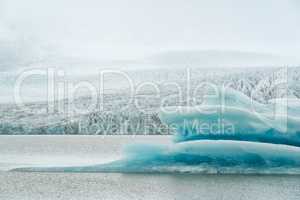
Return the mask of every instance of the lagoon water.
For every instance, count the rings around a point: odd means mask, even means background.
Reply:
[[[145,143],[170,144],[173,140],[168,136],[0,136],[0,199],[31,199],[42,199],[44,200],[51,199],[145,199],[228,199],[232,200],[239,199],[300,199],[300,176],[294,175],[223,175],[179,174],[133,174],[111,173],[62,173],[12,172],[8,170],[20,167],[53,166],[81,166],[97,164],[108,162],[122,157],[122,148],[128,144]]]

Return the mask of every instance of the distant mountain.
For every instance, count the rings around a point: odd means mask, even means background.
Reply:
[[[71,57],[67,57],[54,53],[46,53],[38,50],[26,51],[26,48],[21,49],[19,53],[15,51],[12,45],[4,43],[0,43],[0,72],[14,70],[21,68],[32,67],[55,67],[73,71],[76,70],[82,72],[83,67],[85,72],[90,72],[94,73],[95,69],[103,68],[122,69],[135,69],[139,70],[157,67],[208,67],[254,67],[261,66],[266,67],[292,65],[298,65],[299,67],[300,61],[294,58],[284,57],[266,53],[247,52],[227,50],[226,51],[216,50],[180,50],[166,51],[147,56],[143,58],[129,59],[107,59],[93,58]]]
[[[290,59],[271,54],[263,53],[248,52],[236,51],[228,51],[208,50],[204,51],[184,50],[178,51],[171,51],[159,53],[147,58],[146,58],[145,62],[151,64],[164,65],[171,66],[169,65],[180,66],[191,66],[206,67],[213,66],[217,67],[226,66],[230,67],[243,66],[272,66],[292,64],[297,64],[294,59]]]

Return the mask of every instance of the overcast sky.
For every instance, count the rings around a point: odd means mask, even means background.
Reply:
[[[221,50],[232,50],[269,53],[285,56],[300,57],[300,1],[296,0],[193,0],[80,0],[0,0],[0,55],[0,61],[10,63],[15,59],[54,59],[58,57],[71,57],[102,60],[113,59],[134,59],[157,52],[171,50],[204,50],[208,49]]]

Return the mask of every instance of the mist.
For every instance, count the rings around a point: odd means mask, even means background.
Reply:
[[[244,2],[231,0],[227,1],[204,1],[192,0],[187,2],[182,0],[173,1],[169,0],[163,1],[154,0],[148,1],[129,0],[95,1],[91,0],[83,1],[56,0],[44,2],[36,0],[21,1],[13,0],[0,0],[0,70],[4,71],[26,67],[45,67],[54,66],[58,67],[77,66],[95,66],[99,67],[112,66],[130,66],[137,63],[142,64],[149,63],[148,58],[154,55],[171,51],[188,52],[218,51],[225,52],[241,52],[267,55],[263,64],[298,64],[300,43],[299,35],[300,31],[298,24],[300,18],[299,9],[299,4],[296,0],[284,1],[259,0]],[[239,54],[234,56],[241,60]],[[200,64],[206,64],[209,60]],[[251,65],[253,63],[243,63]]]

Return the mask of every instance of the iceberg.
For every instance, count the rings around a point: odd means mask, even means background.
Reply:
[[[176,111],[171,113],[162,112],[160,115],[161,120],[168,125],[174,127],[176,131],[174,138],[175,142],[169,145],[145,144],[138,144],[127,147],[123,159],[104,164],[88,166],[48,167],[18,168],[13,171],[42,172],[110,172],[133,173],[172,173],[176,172],[183,173],[237,174],[300,174],[300,105],[297,101],[289,104],[282,100],[275,104],[278,100],[270,101],[270,104],[262,104],[252,100],[248,97],[232,89],[223,90],[216,96],[212,96],[206,97],[201,105],[197,107],[175,107]],[[278,112],[273,112],[274,106]]]

